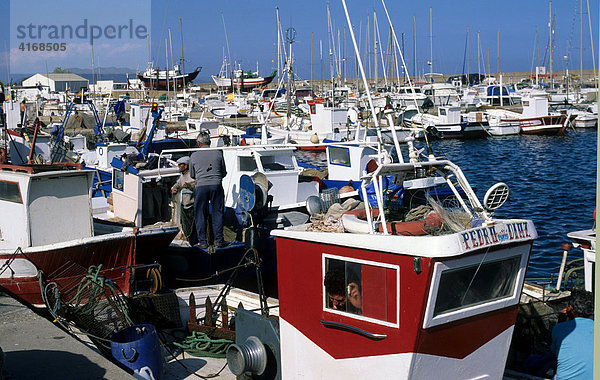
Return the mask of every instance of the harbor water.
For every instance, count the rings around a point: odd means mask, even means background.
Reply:
[[[460,140],[454,139],[431,141],[431,147],[437,157],[445,157],[459,165],[481,200],[489,187],[498,182],[505,182],[510,188],[509,200],[494,215],[500,218],[524,218],[533,220],[539,235],[534,244],[527,277],[545,277],[557,273],[562,257],[561,243],[568,242],[567,233],[592,227],[594,222],[593,213],[595,205],[596,167],[596,149],[597,131],[592,129],[567,130],[566,136],[544,136],[520,135],[471,140]],[[302,160],[306,160],[316,165],[324,165],[326,158],[325,153],[299,152]],[[569,260],[583,257],[580,248],[569,251]],[[415,146],[423,146],[425,142],[416,142]]]

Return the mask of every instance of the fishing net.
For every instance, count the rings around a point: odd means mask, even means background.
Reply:
[[[87,270],[76,263],[66,263],[48,276],[43,281],[43,274],[40,275],[40,284],[42,297],[55,321],[70,331],[74,326],[83,333],[89,336],[91,340],[105,356],[110,357],[110,338],[112,334],[126,327],[133,325],[125,299],[124,295],[116,283],[111,279],[100,275],[102,266],[90,266]]]

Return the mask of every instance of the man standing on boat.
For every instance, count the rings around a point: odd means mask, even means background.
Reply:
[[[195,182],[190,175],[189,168],[190,156],[185,156],[177,159],[178,169],[181,174],[177,181],[171,188],[172,194],[175,195],[181,192],[180,211],[180,216],[181,228],[190,245],[194,245],[198,242],[197,237],[197,233],[195,228],[194,213],[194,196]]]
[[[227,175],[223,154],[221,150],[200,150],[193,153],[190,158],[189,168],[191,178],[195,179],[196,185],[194,204],[195,219],[198,241],[195,247],[202,249],[208,248],[206,232],[207,222],[209,214],[209,204],[212,211],[212,224],[216,247],[223,247],[228,244],[224,241],[223,232],[224,192],[221,181]],[[210,136],[208,132],[204,131],[198,135],[197,140],[198,148],[210,147]]]

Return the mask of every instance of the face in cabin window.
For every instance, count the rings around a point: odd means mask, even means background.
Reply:
[[[327,306],[333,309],[358,314],[362,314],[362,301],[361,284],[359,272],[353,270],[346,262],[346,266],[342,265],[331,265],[325,276],[324,283],[327,295]]]

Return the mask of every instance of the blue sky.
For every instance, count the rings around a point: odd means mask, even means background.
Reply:
[[[204,67],[198,80],[209,81],[209,75],[219,73],[224,48],[227,52],[223,19],[225,24],[231,57],[248,70],[254,70],[258,61],[261,74],[267,74],[277,67],[276,5],[284,30],[292,26],[296,31],[294,69],[302,79],[311,79],[311,39],[314,39],[313,55],[313,78],[320,78],[319,44],[322,40],[324,57],[323,71],[325,79],[330,76],[327,45],[328,35],[326,2],[321,0],[285,1],[253,0],[227,0],[217,1],[135,0],[137,8],[144,8],[141,13],[127,1],[120,7],[106,6],[107,1],[85,4],[97,4],[96,8],[88,11],[108,23],[118,23],[130,17],[140,22],[140,14],[151,10],[151,57],[159,67],[165,67],[165,40],[171,27],[174,58],[179,60],[181,53],[179,19],[182,21],[186,70],[199,66]],[[463,72],[467,27],[470,31],[469,72],[477,72],[477,30],[480,34],[482,65],[487,66],[488,49],[491,72],[497,72],[497,33],[500,32],[500,71],[530,71],[538,56],[535,48],[536,26],[539,30],[540,60],[544,59],[548,36],[548,0],[460,1],[386,1],[398,38],[404,33],[405,48],[404,53],[409,71],[413,72],[413,16],[416,21],[417,72],[430,71],[426,63],[430,58],[429,8],[433,14],[433,71],[451,74]],[[576,71],[580,68],[579,0],[554,0],[551,6],[556,17],[554,67],[559,70],[565,67],[565,55],[569,54],[569,68]],[[128,41],[109,41],[112,49],[101,51],[101,40],[95,46],[96,66],[124,66],[142,71],[145,67],[148,55],[147,40],[138,40],[127,46]],[[373,9],[377,12],[382,48],[388,47],[389,26],[380,1],[347,0],[351,19],[364,51],[367,20],[369,15],[372,41]],[[91,52],[72,50],[73,55],[61,61],[59,56],[16,63],[10,66],[10,73],[44,72],[47,66],[78,67],[91,67]],[[0,80],[5,81],[9,74],[5,61],[14,31],[15,19],[9,17],[9,0],[0,0]],[[339,33],[343,43],[345,29],[346,69],[349,77],[354,75],[354,56],[341,1],[331,0],[330,5],[334,34]],[[587,0],[583,0],[584,12],[583,69],[593,68],[587,10]],[[595,46],[598,52],[598,0],[589,0]],[[55,16],[50,10],[42,13],[48,20],[57,20],[59,15],[69,15],[65,7],[55,5]],[[16,5],[22,3],[13,0],[13,15]]]

